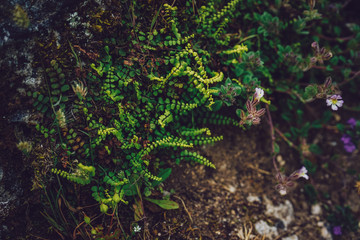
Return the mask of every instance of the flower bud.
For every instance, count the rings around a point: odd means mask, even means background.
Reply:
[[[315,49],[316,51],[319,47],[319,46],[317,42],[313,42],[311,45],[311,47]]]
[[[325,81],[324,86],[325,89],[329,88],[332,84],[332,79],[329,75],[329,77],[327,77]]]

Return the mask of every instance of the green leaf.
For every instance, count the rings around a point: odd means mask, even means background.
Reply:
[[[305,88],[305,92],[303,96],[303,97],[305,100],[314,98],[317,93],[318,93],[317,88],[317,87],[313,85],[310,85]]]
[[[280,148],[278,144],[275,142],[274,143],[274,153],[277,154],[280,152]]]
[[[124,56],[122,57],[126,56],[126,52],[121,49],[118,51],[118,52],[120,56]]]
[[[212,107],[212,111],[216,111],[220,110],[220,109],[222,106],[222,101],[220,100],[216,100],[212,106],[210,107]]]
[[[161,169],[158,175],[158,177],[159,177],[163,180],[159,181],[154,181],[152,184],[153,187],[159,186],[158,185],[169,177],[172,171],[172,169],[171,168],[167,168],[165,169]]]
[[[164,209],[169,210],[178,209],[179,207],[179,206],[176,202],[169,200],[160,200],[148,198],[146,198],[144,199],[155,204]]]
[[[317,165],[316,165],[310,161],[306,159],[304,159],[303,162],[303,164],[306,168],[308,170],[309,174],[313,174],[315,173],[317,169]]]
[[[133,196],[137,194],[136,184],[132,183],[128,183],[130,184],[127,184],[123,186],[124,194],[126,196]]]
[[[345,125],[340,123],[336,124],[337,129],[341,132],[344,132],[345,128]]]
[[[313,154],[321,155],[323,151],[322,150],[319,146],[315,144],[311,144],[309,148],[310,152],[315,153]]]
[[[69,90],[70,88],[70,86],[69,85],[65,85],[61,87],[61,92],[64,92]]]
[[[147,187],[145,187],[144,191],[144,195],[145,197],[149,197],[152,193],[150,189]]]
[[[88,216],[84,216],[84,221],[86,224],[90,224],[91,220]]]

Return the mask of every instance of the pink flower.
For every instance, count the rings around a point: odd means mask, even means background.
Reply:
[[[332,110],[336,111],[339,107],[343,107],[342,106],[344,102],[345,101],[341,100],[343,98],[339,95],[333,95],[327,99],[326,100],[327,106],[331,106]]]

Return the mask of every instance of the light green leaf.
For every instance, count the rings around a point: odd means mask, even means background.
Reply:
[[[144,199],[155,204],[162,208],[167,210],[178,209],[179,207],[179,206],[176,202],[169,200],[160,200],[148,198],[146,198]]]

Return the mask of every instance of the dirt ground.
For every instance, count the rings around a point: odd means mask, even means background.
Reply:
[[[174,171],[166,185],[165,189],[175,189],[172,199],[180,204],[181,210],[162,212],[163,220],[148,228],[153,237],[157,236],[161,239],[325,239],[326,231],[330,240],[326,218],[328,214],[325,206],[348,203],[358,210],[358,196],[353,185],[353,180],[335,177],[336,173],[329,170],[326,174],[322,170],[309,180],[317,190],[330,193],[330,199],[319,198],[316,205],[321,207],[322,211],[311,210],[313,206],[304,193],[304,185],[307,180],[301,180],[292,192],[285,196],[281,196],[275,189],[276,181],[274,177],[275,173],[271,160],[269,133],[267,123],[259,127],[246,132],[240,129],[232,128],[218,130],[216,134],[224,134],[224,141],[211,146],[207,146],[200,150],[217,166],[216,170],[209,169],[203,166],[185,163],[179,168],[173,168]],[[262,220],[266,222],[271,226],[276,226],[279,235],[260,235],[256,233],[254,224]],[[291,172],[297,168],[301,168],[301,162],[296,162],[296,158],[289,150],[287,155],[281,155],[276,159],[286,162],[287,172]],[[357,239],[357,233],[348,233],[333,239]],[[350,157],[343,156],[342,160],[356,160],[358,155]],[[269,207],[274,206],[275,212],[279,212],[280,216],[268,209]]]

